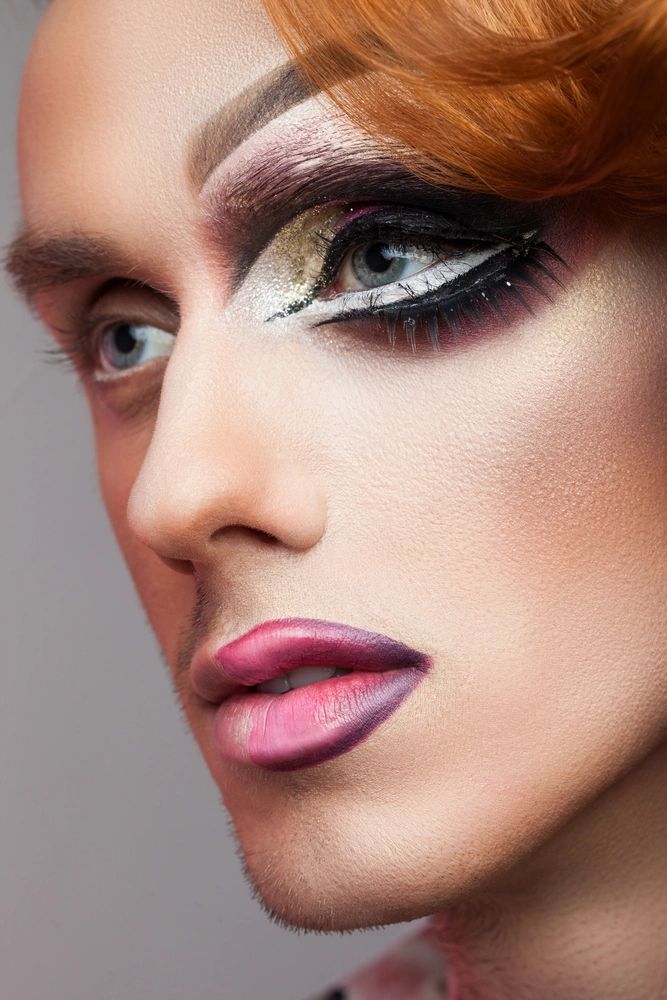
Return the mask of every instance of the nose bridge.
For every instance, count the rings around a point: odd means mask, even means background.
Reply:
[[[127,520],[132,531],[159,554],[169,558],[201,562],[211,558],[227,528],[240,527],[273,537],[290,547],[305,548],[314,544],[324,532],[324,500],[312,470],[307,469],[305,449],[300,450],[293,419],[287,419],[291,402],[279,403],[275,391],[267,392],[268,365],[273,362],[259,349],[211,336],[208,330],[181,327],[165,371],[154,431],[127,503]]]

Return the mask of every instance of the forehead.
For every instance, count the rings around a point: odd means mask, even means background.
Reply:
[[[185,164],[188,138],[194,129],[252,82],[285,61],[285,53],[259,0],[134,0],[53,0],[39,28],[26,66],[19,117],[19,154],[22,200],[27,224],[49,229],[103,229],[110,234],[133,219],[159,218],[165,211],[165,192],[174,211],[185,197]]]

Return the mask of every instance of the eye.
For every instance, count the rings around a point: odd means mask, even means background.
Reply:
[[[105,327],[101,333],[99,343],[99,358],[103,371],[114,372],[134,368],[154,358],[167,356],[171,353],[175,339],[174,335],[154,326],[127,322],[117,322]]]
[[[332,291],[343,292],[377,288],[410,277],[431,266],[439,259],[435,252],[412,247],[402,247],[391,243],[369,242],[355,248],[346,255],[341,263],[336,281],[332,284]]]
[[[458,219],[414,206],[387,205],[379,206],[351,205],[329,218],[308,218],[283,241],[285,257],[295,256],[294,246],[309,241],[311,249],[296,255],[298,266],[289,284],[303,292],[267,317],[268,322],[306,310],[314,326],[377,316],[387,321],[391,331],[395,324],[407,322],[409,340],[412,328],[426,330],[431,341],[436,327],[461,325],[461,319],[476,318],[480,307],[495,314],[502,313],[501,295],[524,302],[521,292],[514,287],[514,277],[549,297],[548,291],[541,289],[533,270],[557,283],[543,258],[551,254],[554,259],[561,259],[542,242],[540,226],[521,227],[508,221],[499,229],[474,230]]]
[[[272,248],[271,287],[288,287],[288,298],[276,291],[269,301],[279,307],[265,318],[266,323],[302,313],[313,330],[328,324],[356,324],[362,337],[384,331],[392,348],[398,334],[404,333],[406,342],[414,352],[418,338],[438,349],[441,337],[454,338],[513,321],[518,307],[532,314],[537,296],[551,302],[554,286],[564,287],[559,272],[570,267],[542,237],[553,219],[544,209],[520,210],[504,204],[496,214],[487,206],[474,222],[468,222],[460,204],[461,215],[413,205],[352,203],[305,212],[283,230]],[[281,271],[280,260],[288,262]]]

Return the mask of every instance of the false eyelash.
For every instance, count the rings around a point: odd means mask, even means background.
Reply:
[[[327,284],[350,249],[355,245],[378,242],[388,243],[400,250],[416,249],[432,250],[446,243],[449,257],[463,256],[471,251],[502,242],[516,248],[524,245],[526,229],[515,228],[502,231],[490,231],[480,232],[470,228],[465,229],[458,220],[442,217],[417,210],[399,212],[393,206],[370,215],[362,216],[332,234],[322,230],[315,235],[315,242],[324,261],[322,272],[318,279],[318,285]],[[460,252],[453,251],[452,244],[462,243]],[[409,228],[410,221],[414,223],[414,230]]]
[[[456,291],[435,289],[419,295],[413,295],[408,285],[399,285],[406,294],[406,299],[394,304],[384,305],[380,303],[381,289],[368,292],[365,307],[348,311],[314,322],[316,326],[375,317],[383,321],[389,342],[394,348],[398,330],[402,329],[406,340],[414,353],[418,334],[426,336],[434,350],[438,350],[443,326],[454,337],[460,336],[465,322],[470,319],[481,323],[489,309],[507,325],[510,321],[502,307],[503,297],[508,295],[530,314],[535,312],[516,283],[522,283],[551,302],[552,298],[542,282],[546,280],[564,288],[563,283],[551,264],[571,270],[566,261],[544,240],[521,245],[518,253],[499,269],[476,280],[468,272],[456,281]]]
[[[292,302],[267,318],[267,322],[293,315],[310,306],[320,292],[325,291],[335,277],[337,270],[348,252],[355,246],[376,242],[389,243],[394,247],[405,250],[417,248],[429,251],[447,246],[447,258],[451,260],[477,250],[502,242],[515,249],[524,247],[526,243],[526,225],[507,225],[497,230],[480,230],[472,228],[456,217],[412,207],[398,207],[394,204],[390,204],[356,218],[332,232],[323,230],[314,234],[314,244],[322,259],[320,273],[304,296]],[[538,229],[529,230],[530,239],[534,239]],[[461,250],[455,250],[458,243]]]

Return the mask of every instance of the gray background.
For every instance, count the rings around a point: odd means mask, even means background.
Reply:
[[[346,935],[306,935],[282,930],[265,916],[243,880],[219,794],[180,715],[154,639],[108,525],[97,487],[87,407],[71,373],[44,361],[49,338],[0,279],[0,313],[3,322],[0,391],[2,446],[2,663],[0,703],[0,1000],[301,1000],[417,927],[410,924]],[[0,0],[0,241],[8,243],[19,215],[14,158],[16,108],[21,70],[38,15],[29,0]]]

